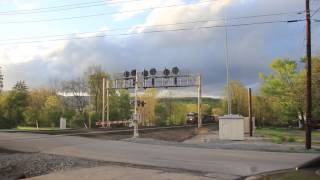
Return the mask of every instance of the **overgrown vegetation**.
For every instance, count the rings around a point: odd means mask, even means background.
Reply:
[[[305,132],[306,131],[297,129],[279,128],[257,128],[257,130],[256,130],[258,134],[264,137],[269,138],[274,142],[279,144],[286,143],[290,142],[290,143],[294,142],[303,144],[305,141]],[[319,131],[315,131],[314,130],[313,135],[314,136],[312,142],[314,144],[319,144],[320,146],[320,133]]]
[[[67,126],[72,128],[95,127],[96,122],[102,119],[102,78],[109,79],[109,75],[99,66],[91,66],[81,77],[63,81],[54,84],[49,87],[34,89],[30,89],[24,81],[19,81],[10,91],[2,91],[2,83],[3,77],[0,71],[0,128],[16,128],[17,126],[32,127],[44,127],[53,128],[58,127],[60,118],[63,117],[67,119]],[[260,77],[262,81],[260,92],[253,96],[253,115],[256,117],[256,126],[298,127],[298,123],[302,127],[304,123],[305,110],[305,70],[299,67],[296,61],[287,59],[275,59],[270,66],[272,71],[269,75],[261,73]],[[197,112],[197,98],[157,98],[158,93],[156,89],[148,89],[138,98],[146,102],[146,106],[138,108],[142,118],[141,124],[146,126],[159,125],[180,125],[186,123],[186,115],[190,112]],[[132,113],[132,105],[129,104],[131,98],[129,92],[125,90],[110,90],[110,120],[128,120]],[[247,87],[238,81],[231,81],[232,109],[232,114],[239,114],[243,116],[248,116],[248,106]],[[313,57],[313,98],[313,116],[315,120],[320,119],[320,57]],[[207,115],[221,115],[226,114],[227,108],[226,99],[220,99],[204,98],[202,106],[202,114]],[[293,136],[276,136],[274,141],[285,142],[299,142],[300,138]]]

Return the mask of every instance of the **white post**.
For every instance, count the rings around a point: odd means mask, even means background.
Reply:
[[[109,85],[110,81],[108,79],[106,86],[107,86],[107,90],[106,88],[107,92],[106,91],[107,100],[107,106],[106,104],[107,108],[107,127],[110,127],[109,120],[110,115],[109,114],[110,109],[109,108],[109,93],[110,83]]]
[[[199,75],[198,80],[198,128],[201,128],[202,126],[202,112],[201,112],[202,110],[201,105],[202,107],[202,77],[203,76]]]
[[[228,110],[228,115],[231,115],[232,113],[232,109],[231,102],[232,104],[231,95],[230,78],[230,66],[229,57],[228,40],[228,28],[227,19],[225,16],[225,53],[226,63],[227,79],[227,96],[226,94],[227,98]]]
[[[105,78],[103,78],[103,82],[102,93],[103,98],[102,96],[102,124],[103,122],[102,126],[104,129],[105,125]]]
[[[139,137],[138,128],[138,121],[137,106],[138,108],[137,99],[138,83],[138,72],[136,72],[135,83],[135,98],[134,111],[134,115],[133,119],[134,123],[134,133],[133,137],[135,138]]]

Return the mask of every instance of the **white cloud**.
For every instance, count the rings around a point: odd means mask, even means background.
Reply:
[[[121,21],[126,20],[135,16],[142,13],[146,12],[147,10],[144,9],[150,9],[150,8],[167,6],[175,4],[186,4],[181,0],[141,0],[140,1],[126,2],[112,5],[116,7],[117,7],[119,12],[125,12],[127,13],[122,13],[116,14],[113,16],[115,21]],[[121,0],[113,0],[111,1],[117,3],[123,1]]]
[[[38,4],[39,6],[38,2],[40,1],[36,0],[13,0],[13,2],[15,5],[18,11],[19,10],[30,10],[38,8]]]
[[[54,78],[66,79],[81,75],[89,65],[100,64],[109,72],[119,72],[135,68],[141,69],[155,67],[160,69],[166,67],[178,66],[185,69],[203,73],[204,77],[204,95],[209,96],[220,96],[225,82],[224,47],[224,28],[216,28],[199,30],[157,33],[126,37],[111,37],[70,41],[55,47],[49,47],[45,52],[38,47],[34,49],[30,47],[23,50],[23,46],[0,50],[0,62],[4,64],[3,59],[17,63],[6,63],[5,84],[9,89],[17,80],[25,79],[31,86],[39,86],[45,84],[49,79]],[[300,31],[304,23],[294,24],[276,24],[229,28],[229,35],[230,55],[233,78],[241,81],[246,85],[259,84],[258,72],[268,72],[268,66],[273,58],[283,57],[298,58],[303,55],[301,50],[304,33]],[[146,31],[150,25],[173,23],[220,17],[226,14],[230,17],[289,11],[302,9],[304,3],[299,0],[287,0],[279,1],[275,0],[265,1],[221,0],[207,6],[185,6],[167,9],[156,9],[151,11],[145,22],[139,26],[144,27],[137,32]],[[210,24],[202,23],[196,25],[212,25],[220,22],[211,22]],[[193,94],[193,89],[188,92],[184,90],[182,94]],[[259,19],[241,21],[242,22],[262,21]],[[314,28],[314,34],[319,33],[319,29]],[[174,27],[167,26],[160,29],[169,29]],[[316,41],[314,47],[320,48]],[[268,19],[277,19],[280,17],[272,17]],[[235,21],[229,23],[239,23]]]

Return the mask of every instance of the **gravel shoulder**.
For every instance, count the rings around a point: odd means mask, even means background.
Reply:
[[[63,156],[38,153],[24,153],[0,149],[0,180],[8,180],[28,178],[38,176],[55,172],[64,171],[72,169],[95,167],[105,165],[105,163],[96,161],[88,160],[77,158]]]

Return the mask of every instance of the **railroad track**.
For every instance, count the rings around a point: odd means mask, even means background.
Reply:
[[[5,140],[1,140],[3,141],[20,140],[29,140],[36,139],[53,138],[67,136],[77,136],[88,135],[109,134],[116,134],[129,133],[133,132],[133,128],[112,129],[104,129],[100,128],[101,129],[75,129],[55,130],[26,130],[20,131],[22,130],[12,131],[8,131],[6,132],[15,133],[19,132],[28,133],[34,133],[38,134],[51,135],[49,136],[45,136],[30,138],[17,138]],[[139,132],[149,131],[162,130],[174,129],[189,128],[194,128],[198,126],[196,125],[183,125],[181,126],[168,126],[162,127],[164,126],[150,127],[143,127],[139,128]],[[216,125],[215,123],[210,123],[208,124],[203,124],[203,126]],[[3,131],[1,132],[5,132],[7,131]]]

